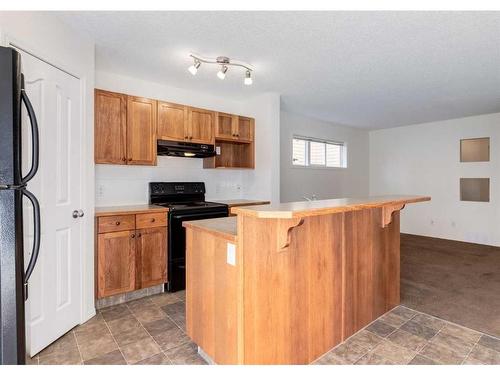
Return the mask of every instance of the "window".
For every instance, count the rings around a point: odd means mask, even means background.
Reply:
[[[338,168],[347,168],[346,147],[345,142],[337,142],[310,138],[298,136],[294,136],[292,144],[292,164],[296,166],[311,167]]]

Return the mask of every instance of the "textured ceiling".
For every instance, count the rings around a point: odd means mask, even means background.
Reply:
[[[382,128],[496,112],[500,112],[500,12],[162,12],[62,12],[57,15],[77,30],[91,35],[96,43],[96,65],[98,70],[111,71],[171,85],[241,98],[267,91],[279,92],[282,96],[282,107],[286,110],[329,121],[364,128]],[[255,68],[254,85],[247,87],[242,84],[243,71],[230,70],[225,81],[216,79],[216,66],[202,66],[197,76],[193,77],[185,70],[192,63],[187,54],[191,51],[208,56],[224,55],[251,63]]]

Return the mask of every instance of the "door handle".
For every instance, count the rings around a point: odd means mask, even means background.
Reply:
[[[32,161],[30,170],[26,176],[22,177],[21,182],[23,184],[25,184],[34,177],[38,170],[39,162],[39,136],[38,125],[35,113],[31,103],[25,91],[24,86],[24,74],[22,77],[21,99],[24,103],[26,107],[30,121],[31,125],[32,145]]]
[[[28,298],[28,282],[36,264],[38,258],[40,247],[41,232],[40,209],[39,203],[36,197],[30,192],[23,188],[22,194],[28,198],[31,202],[33,206],[33,210],[34,236],[33,246],[30,260],[27,268],[24,275],[24,299],[27,300]]]
[[[83,210],[79,209],[81,210],[74,210],[72,213],[72,217],[75,218],[83,217],[84,215],[84,214]]]

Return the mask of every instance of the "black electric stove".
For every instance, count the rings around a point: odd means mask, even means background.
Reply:
[[[167,278],[166,291],[171,292],[185,289],[185,229],[181,226],[184,221],[198,220],[221,217],[226,217],[229,213],[227,205],[219,203],[205,201],[205,184],[202,182],[151,182],[149,185],[149,203],[159,205],[169,208],[168,219],[168,225]]]

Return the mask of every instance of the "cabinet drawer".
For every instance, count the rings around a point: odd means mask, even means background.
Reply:
[[[101,233],[114,232],[118,231],[133,230],[135,229],[135,215],[116,215],[118,216],[100,217],[98,220],[98,232]]]
[[[158,213],[136,214],[136,228],[139,229],[155,227],[160,227],[167,226],[167,212],[160,212],[162,213]]]

